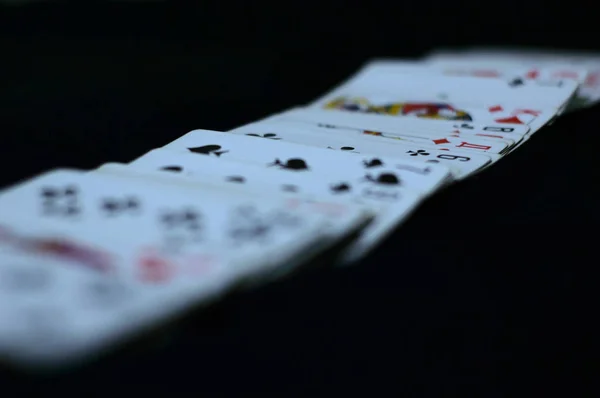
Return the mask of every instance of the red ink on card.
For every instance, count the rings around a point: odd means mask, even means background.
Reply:
[[[437,145],[442,144],[446,144],[451,142],[446,139],[447,138],[443,138],[441,139],[437,139],[431,140]]]
[[[525,76],[526,78],[531,79],[535,79],[539,77],[539,71],[534,69],[534,70],[529,71]]]
[[[542,111],[535,110],[529,109],[516,109],[516,110],[512,112],[512,115],[526,114],[536,116],[536,117],[540,115]]]
[[[139,261],[140,271],[140,279],[145,282],[156,283],[168,281],[172,274],[172,267],[169,261],[152,252],[142,255]]]
[[[497,123],[501,123],[516,124],[524,124],[517,116],[514,116],[510,117],[497,119],[493,120]]]
[[[491,146],[481,145],[477,144],[473,144],[466,142],[461,142],[461,144],[456,147],[462,148],[467,148],[483,150],[487,150],[491,149]]]

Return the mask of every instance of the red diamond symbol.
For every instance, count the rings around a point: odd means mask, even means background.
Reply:
[[[519,124],[523,124],[523,122],[516,116],[511,117],[498,119],[495,119],[495,122],[500,123]]]
[[[444,138],[440,139],[436,139],[432,141],[437,145],[438,144],[442,144],[449,143],[451,142],[446,139],[447,138]]]
[[[526,78],[531,79],[536,79],[539,75],[539,71],[535,70],[531,70],[533,71],[529,71],[526,75]]]
[[[489,106],[489,111],[492,112],[496,112],[503,111],[503,110],[502,106],[498,105],[490,107]]]

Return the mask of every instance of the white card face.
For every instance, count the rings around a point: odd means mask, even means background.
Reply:
[[[425,194],[429,194],[447,181],[451,177],[450,169],[444,166],[434,164],[425,166],[421,163],[398,158],[374,157],[284,142],[266,138],[242,136],[235,134],[203,130],[195,130],[164,146],[165,149],[190,152],[206,156],[214,156],[225,159],[229,158],[258,164],[297,173],[313,174],[313,179],[321,175],[337,178],[349,179],[354,183],[360,182],[379,187],[401,187]]]
[[[420,149],[410,146],[403,145],[404,141],[393,139],[382,139],[365,134],[360,130],[321,127],[304,122],[274,119],[270,121],[261,121],[234,129],[230,133],[246,135],[256,135],[273,139],[324,148],[331,148],[345,152],[347,151],[366,155],[385,156],[400,158],[406,158],[416,161],[431,164],[443,164],[449,167],[456,178],[463,178],[491,162],[490,158],[484,155],[464,153],[453,153],[449,151]]]
[[[265,122],[269,121],[299,121],[315,125],[321,128],[327,128],[331,130],[343,130],[355,134],[358,130],[363,136],[370,137],[381,137],[394,138],[394,142],[413,147],[419,147],[417,149],[438,150],[440,146],[418,143],[413,141],[401,140],[399,137],[403,130],[391,123],[386,118],[372,115],[355,115],[342,112],[322,110],[302,109],[298,109],[270,118],[264,120]],[[482,153],[474,153],[474,151],[443,148],[444,153],[451,153],[480,155],[484,155],[494,161],[499,160],[501,156],[490,152]],[[409,154],[414,157],[415,155],[411,153]],[[288,115],[294,115],[289,118]]]
[[[499,126],[476,126],[470,123],[458,123],[417,118],[398,118],[392,130],[385,133],[392,134],[397,137],[401,135],[436,138],[436,136],[459,138],[470,139],[498,140],[509,143],[513,145],[521,141],[530,130],[528,126],[524,125],[514,125],[501,127]],[[287,111],[268,117],[256,122],[287,121],[305,122],[325,127],[337,127],[333,125],[321,122],[319,120],[330,120],[332,113],[326,110],[317,110],[306,108],[294,108]],[[365,131],[373,131],[357,127],[354,129]]]
[[[320,108],[341,97],[369,97],[378,96],[375,102],[384,100],[404,103],[444,101],[486,108],[499,103],[521,107],[528,107],[534,104],[541,108],[556,109],[562,108],[575,93],[579,85],[577,81],[571,80],[554,80],[544,81],[519,78],[506,81],[502,79],[482,79],[477,77],[461,76],[445,76],[438,73],[424,71],[420,73],[406,73],[385,67],[375,67],[365,67],[349,80],[315,102],[313,106]]]
[[[392,121],[388,120],[387,126],[394,129],[395,133],[408,132],[422,132],[446,134],[473,135],[485,138],[492,138],[509,139],[517,141],[531,132],[527,123],[532,122],[536,116],[527,115],[526,120],[514,119],[514,116],[509,116],[521,124],[507,123],[494,123],[487,125],[483,124],[457,120],[438,119],[434,117],[394,117]],[[282,119],[311,121],[311,116],[318,121],[321,117],[325,120],[332,115],[329,109],[321,109],[297,107],[268,117],[260,121],[266,121]],[[356,119],[360,125],[365,124],[365,120],[375,120],[375,124],[382,123],[379,117],[374,119],[370,116],[394,116],[382,114],[372,114],[360,111],[361,107],[354,107],[349,111],[355,114],[369,116],[364,118],[349,116],[350,123]],[[342,104],[338,110],[346,110]]]
[[[94,266],[100,263],[126,267],[136,251],[134,246],[128,251],[113,244],[104,248],[91,246],[76,239],[42,233],[22,233],[16,229],[3,227],[2,239],[0,239],[0,354],[5,359],[25,366],[38,367],[62,365],[91,356],[117,342],[139,333],[149,326],[165,319],[171,314],[194,304],[212,300],[223,293],[233,281],[233,274],[227,270],[236,268],[236,261],[226,259],[217,252],[177,259],[162,257],[145,250],[139,260],[148,264],[152,263],[155,276],[159,273],[163,275],[173,268],[178,274],[168,284],[158,279],[141,283],[120,277],[118,273],[99,272]],[[258,262],[257,258],[248,261]]]
[[[444,148],[472,152],[499,154],[507,153],[515,144],[515,141],[508,139],[482,137],[471,135],[461,135],[460,133],[450,134],[443,134],[420,131],[413,132],[409,131],[403,131],[400,133],[393,133],[398,140],[440,148]],[[276,117],[271,120],[278,120]]]
[[[501,64],[508,63],[530,67],[534,65],[547,68],[556,67],[557,64],[569,65],[573,68],[584,68],[587,72],[586,77],[577,91],[578,106],[591,106],[600,99],[600,55],[592,54],[556,51],[546,52],[533,49],[470,48],[459,51],[439,51],[427,56],[427,62],[474,62],[480,64]]]
[[[163,149],[151,151],[128,165],[135,170],[164,170],[167,166],[171,171],[176,167],[178,172],[189,178],[204,183],[208,181],[226,182],[237,186],[242,180],[245,188],[255,186],[265,194],[292,196],[298,198],[316,199],[332,203],[348,203],[359,205],[376,216],[375,220],[367,227],[357,242],[345,254],[343,261],[348,262],[356,261],[366,254],[383,238],[401,223],[417,206],[422,198],[420,194],[402,187],[388,184],[378,185],[362,179],[330,177],[332,176],[297,173],[270,169],[258,170],[250,164],[241,167],[236,163],[194,154]],[[216,166],[215,161],[220,163]]]
[[[322,217],[327,221],[324,225],[324,233],[331,233],[340,238],[351,232],[372,218],[373,214],[364,205],[351,204],[346,200],[341,200],[332,188],[323,185],[321,190],[317,189],[320,185],[310,184],[306,176],[266,169],[261,166],[220,160],[208,157],[199,157],[194,154],[177,152],[161,149],[154,149],[130,164],[108,163],[93,171],[97,173],[127,175],[133,178],[154,180],[158,182],[166,180],[171,182],[197,186],[198,188],[212,190],[225,190],[231,194],[246,197],[255,197],[258,202],[265,198],[276,198],[282,196],[297,199],[285,201],[291,209],[305,211]],[[302,189],[301,185],[308,185],[308,189]]]
[[[438,59],[427,62],[428,65],[446,75],[471,76],[487,78],[509,78],[516,74],[527,80],[574,80],[580,84],[585,82],[588,72],[585,68],[566,64],[549,65],[544,67],[533,64],[526,66],[508,60],[496,61],[457,59]]]
[[[484,59],[470,60],[461,57],[443,58],[439,57],[432,59],[427,59],[418,63],[414,67],[407,65],[406,61],[390,59],[376,60],[368,63],[362,70],[369,68],[376,71],[400,72],[409,73],[411,68],[420,68],[424,70],[449,76],[465,76],[501,79],[505,81],[516,78],[521,78],[529,81],[538,80],[542,81],[563,80],[574,80],[580,84],[584,82],[588,73],[585,68],[571,65],[567,63],[558,63],[551,65],[541,65],[516,63],[506,59],[491,62]]]
[[[276,198],[258,200],[233,195],[229,192],[143,181],[116,176],[105,176],[68,170],[50,172],[4,192],[0,196],[1,212],[3,223],[23,230],[50,235],[59,233],[126,250],[143,247],[150,247],[161,256],[177,258],[210,252],[216,248],[230,256],[243,257],[271,251],[274,259],[280,254],[284,257],[287,250],[311,240],[310,236],[316,236],[322,220],[316,216],[286,208],[287,204]],[[145,254],[137,249],[127,267],[116,270],[122,277],[141,282],[143,275],[139,258]],[[238,271],[246,274],[259,273],[272,264],[266,264],[260,269],[249,268]]]

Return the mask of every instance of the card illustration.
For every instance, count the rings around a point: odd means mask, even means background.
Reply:
[[[325,104],[324,109],[332,109],[363,113],[370,113],[394,116],[414,116],[422,118],[447,120],[472,121],[473,119],[466,111],[458,109],[449,104],[445,103],[385,103],[381,105],[377,105],[371,104],[366,98],[339,97]]]

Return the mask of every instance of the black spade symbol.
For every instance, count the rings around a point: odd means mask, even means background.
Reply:
[[[164,166],[166,167],[162,167],[161,170],[175,172],[179,172],[183,171],[183,167],[179,166]]]
[[[515,87],[520,86],[524,84],[524,81],[520,78],[515,78],[508,84],[512,87]]]
[[[206,145],[198,147],[186,148],[190,151],[194,153],[208,155],[213,154],[217,156],[218,157],[223,154],[229,152],[227,151],[221,151],[219,150],[223,148],[219,145],[211,144],[210,145]]]
[[[399,185],[401,184],[400,180],[395,174],[391,173],[382,173],[377,176],[377,178],[373,178],[369,173],[365,177],[366,180],[373,182],[377,184],[386,185]]]
[[[339,193],[348,192],[351,190],[351,186],[349,184],[345,183],[340,183],[331,186],[331,190],[336,193]]]
[[[247,136],[251,136],[255,137],[271,139],[275,140],[279,140],[282,138],[277,137],[277,134],[273,133],[266,133],[262,135],[253,133],[248,133]]]
[[[293,159],[288,159],[284,164],[281,160],[277,159],[271,164],[268,166],[279,166],[280,168],[292,170],[308,170],[309,168],[305,161],[303,159],[297,158],[291,158]]]
[[[384,165],[383,161],[377,158],[374,158],[368,161],[363,161],[364,166],[367,168],[379,167]]]
[[[230,176],[226,178],[227,181],[239,183],[243,183],[246,181],[244,177],[242,176]]]

